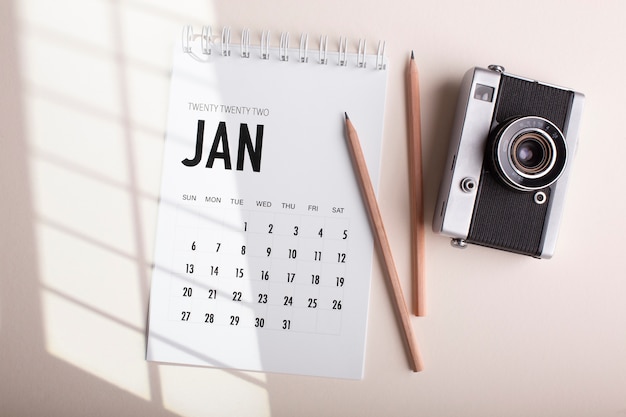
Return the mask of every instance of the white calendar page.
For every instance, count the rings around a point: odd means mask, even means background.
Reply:
[[[201,54],[198,41],[191,54],[175,48],[154,265],[151,289],[147,359],[151,361],[249,370],[359,379],[363,374],[371,268],[373,253],[372,235],[345,140],[344,111],[357,127],[373,182],[378,182],[387,71],[376,69],[376,56],[366,56],[366,68],[357,68],[355,55],[349,55],[346,67],[337,65],[338,55],[329,53],[326,66],[317,62],[317,54],[309,51],[309,63],[298,62],[299,50],[289,50],[289,61],[280,61],[277,50],[270,50],[270,60],[260,59],[260,49],[252,47],[249,59],[240,57],[238,47],[231,47],[231,56],[221,56],[219,47],[209,56]]]

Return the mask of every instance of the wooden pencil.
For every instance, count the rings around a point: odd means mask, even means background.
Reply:
[[[425,291],[425,231],[424,218],[421,137],[420,95],[418,70],[412,50],[409,63],[408,78],[408,102],[409,136],[408,140],[409,158],[409,171],[411,234],[412,299],[413,313],[417,316],[426,316]]]
[[[422,359],[418,347],[410,320],[410,314],[406,304],[388,240],[374,191],[356,130],[346,112],[345,116],[348,145],[358,181],[367,210],[374,236],[374,240],[383,264],[386,276],[392,293],[396,315],[401,325],[401,328],[411,367],[413,371],[418,372],[423,369]]]

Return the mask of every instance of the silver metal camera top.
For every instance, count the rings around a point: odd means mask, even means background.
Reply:
[[[469,70],[465,75],[462,84],[454,120],[446,170],[440,187],[438,203],[433,224],[433,231],[457,238],[464,239],[468,237],[472,216],[472,209],[475,203],[478,180],[481,175],[485,148],[488,137],[500,83],[501,76],[499,72],[476,67]],[[471,186],[472,181],[475,186]]]
[[[503,66],[497,65],[489,65],[488,68],[490,70],[495,71],[499,73],[503,73],[505,72],[505,68]]]

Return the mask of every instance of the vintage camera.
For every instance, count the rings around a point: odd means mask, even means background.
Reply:
[[[453,127],[448,157],[435,210],[433,225],[433,231],[452,237],[452,246],[463,247],[472,243],[540,258],[550,258],[554,252],[568,179],[576,147],[584,96],[578,92],[509,74],[501,66],[491,65],[488,69],[478,68],[469,69],[463,80]]]

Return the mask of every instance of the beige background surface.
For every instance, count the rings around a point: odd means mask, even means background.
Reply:
[[[486,0],[297,2],[293,1],[3,0],[0,6],[0,231],[0,415],[5,416],[205,416],[383,415],[444,416],[626,416],[626,280],[624,246],[626,199],[623,187],[626,134],[623,127],[626,98],[625,2],[617,1],[500,1]],[[379,263],[374,264],[364,380],[349,381],[150,364],[144,360],[146,319],[172,47],[183,24],[233,26],[235,33],[248,26],[256,40],[263,29],[272,29],[276,43],[279,31],[308,32],[313,40],[326,33],[335,48],[342,34],[354,44],[363,36],[371,46],[384,38],[390,62],[380,195],[381,209],[407,296],[410,288],[409,215],[406,147],[407,127],[404,72],[409,53],[414,49],[421,73],[426,218],[430,225],[461,77],[469,67],[498,63],[513,73],[575,88],[587,95],[579,146],[555,258],[546,262],[477,247],[458,252],[450,247],[449,239],[427,232],[427,317],[411,319],[424,357],[425,371],[410,373]]]

